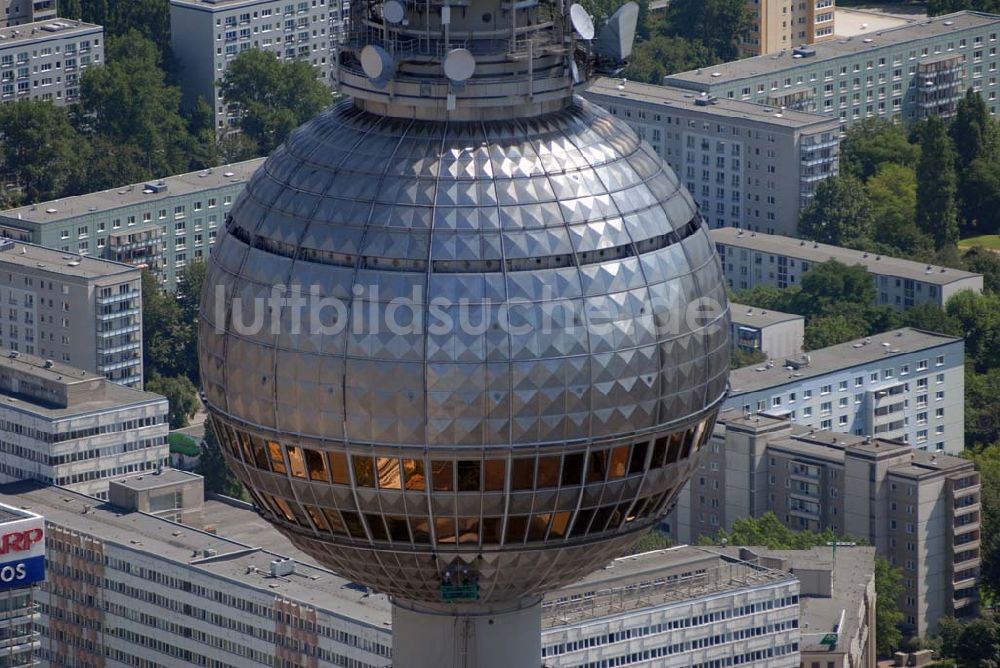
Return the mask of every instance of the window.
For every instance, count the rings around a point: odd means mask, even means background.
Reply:
[[[919,371],[926,370],[928,367],[928,361],[926,360],[920,360],[919,362],[918,360],[917,370]]]
[[[944,365],[945,361],[945,359],[944,355],[940,355],[936,357],[936,361],[935,362],[936,366],[940,366]]]

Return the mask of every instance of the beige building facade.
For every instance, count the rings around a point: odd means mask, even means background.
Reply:
[[[835,20],[835,0],[748,0],[748,6],[751,17],[751,28],[747,38],[739,45],[743,55],[755,56],[774,53],[804,44],[810,44],[833,37]]]

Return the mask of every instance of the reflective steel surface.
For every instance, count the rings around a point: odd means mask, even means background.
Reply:
[[[440,601],[443,573],[472,571],[483,600],[517,600],[577,579],[621,553],[656,521],[691,474],[697,449],[707,439],[726,388],[728,369],[728,311],[721,269],[693,203],[673,173],[625,124],[577,97],[565,110],[520,121],[414,121],[373,115],[344,102],[302,127],[260,168],[236,203],[211,257],[200,321],[200,360],[204,394],[230,465],[251,491],[263,514],[301,548],[346,577],[410,600]],[[305,304],[273,299],[295,293]]]

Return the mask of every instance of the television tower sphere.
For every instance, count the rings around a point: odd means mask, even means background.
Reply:
[[[394,604],[394,666],[539,666],[540,597],[620,556],[657,522],[689,477],[728,387],[728,309],[720,266],[697,208],[672,171],[624,122],[573,95],[596,70],[620,67],[630,48],[635,14],[630,4],[596,30],[583,12],[550,0],[510,3],[480,0],[456,3],[351,2],[350,28],[337,58],[338,88],[350,97],[298,129],[258,170],[234,204],[211,256],[201,310],[199,351],[204,398],[229,465],[250,492],[261,514],[301,549],[341,575],[390,595]]]

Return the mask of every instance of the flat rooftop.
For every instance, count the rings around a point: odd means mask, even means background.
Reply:
[[[62,277],[66,276],[90,280],[111,277],[125,279],[128,274],[134,274],[133,278],[139,278],[140,270],[134,266],[84,255],[64,252],[38,245],[7,239],[0,239],[0,267],[18,267],[32,272]]]
[[[712,104],[696,104],[701,96],[688,89],[642,83],[620,79],[600,78],[590,85],[585,94],[590,100],[606,105],[608,98],[620,98],[625,100],[644,103],[664,108],[683,109],[725,119],[731,123],[733,118],[795,129],[828,126],[831,130],[839,127],[837,119],[824,115],[785,109],[784,111],[758,104],[724,98],[712,98]],[[606,96],[598,100],[590,96]]]
[[[0,504],[0,524],[12,521],[40,517],[38,514],[13,506],[2,504]]]
[[[83,215],[157,201],[246,182],[267,158],[257,158],[251,160],[119,187],[106,190],[29,205],[0,212],[0,220],[5,219],[8,225],[20,220],[43,224],[57,222]],[[166,188],[161,192],[155,192],[146,186],[161,184]]]
[[[785,360],[775,360],[773,364],[758,364],[734,370],[730,373],[731,398],[752,392],[793,383],[799,383],[811,378],[922,350],[928,350],[961,340],[960,338],[912,328],[901,328],[863,339],[851,341],[808,352],[809,362],[796,369],[785,368]],[[898,379],[891,379],[890,384],[898,383]]]
[[[109,482],[116,483],[133,490],[149,490],[164,486],[187,482],[195,481],[201,478],[199,475],[178,469],[166,468],[158,472],[147,472],[119,478],[109,478]]]
[[[965,10],[879,31],[859,37],[829,40],[810,45],[815,51],[815,55],[808,58],[795,58],[791,48],[783,53],[758,56],[667,76],[663,83],[698,88],[732,84],[747,78],[779,72],[786,70],[807,68],[827,60],[860,54],[882,47],[899,47],[911,42],[934,39],[947,34],[965,30],[1000,25],[1000,16],[985,13]]]
[[[97,31],[103,32],[102,26],[71,19],[61,18],[55,18],[50,20],[24,24],[0,29],[0,49],[31,41],[57,37],[62,38],[74,35]]]
[[[274,0],[170,0],[171,5],[197,8],[210,11],[215,10],[227,9],[233,6],[245,6],[266,4]]]
[[[944,473],[953,473],[967,468],[971,471],[975,467],[971,460],[938,452],[934,453],[920,450],[914,450],[910,461],[890,467],[889,474],[916,479],[935,476]]]
[[[926,14],[906,16],[851,8],[835,7],[834,32],[837,38],[864,36],[874,33],[911,24],[919,20],[927,20]]]
[[[804,316],[773,310],[757,308],[733,302],[729,302],[731,318],[733,324],[756,327],[765,327],[791,321],[804,320]]]
[[[748,231],[732,227],[710,229],[709,233],[716,244],[722,244],[775,255],[782,255],[814,263],[820,263],[833,259],[850,266],[860,264],[872,273],[910,279],[929,284],[944,285],[962,280],[982,278],[981,274],[846,248],[789,237]]]

